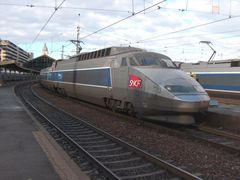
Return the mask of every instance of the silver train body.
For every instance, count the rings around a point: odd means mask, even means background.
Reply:
[[[49,68],[43,69],[40,74],[41,84],[48,88],[73,97],[113,109],[118,109],[126,112],[132,115],[137,115],[143,118],[174,123],[185,124],[190,124],[195,123],[193,115],[208,109],[210,99],[208,95],[198,82],[176,67],[169,57],[161,54],[146,51],[141,49],[130,47],[112,47],[88,53],[84,53],[66,60],[57,61]]]

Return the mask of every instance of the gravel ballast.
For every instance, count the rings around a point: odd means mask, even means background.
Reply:
[[[51,92],[43,88],[39,85],[35,85],[33,89],[37,94],[51,102],[53,104],[78,117],[86,119],[86,121],[123,140],[158,157],[193,173],[197,173],[202,179],[240,179],[240,159],[239,154],[234,154],[223,149],[217,148],[209,143],[204,142],[187,136],[180,133],[169,130],[169,131],[164,127],[161,128],[161,125],[156,124],[157,128],[152,128],[137,120],[129,120],[128,118],[124,118],[120,116],[116,116],[110,113],[103,112],[77,102],[69,98],[65,98],[55,95]]]

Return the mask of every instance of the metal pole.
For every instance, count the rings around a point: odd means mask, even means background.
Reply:
[[[62,50],[61,59],[63,59],[64,55],[64,45],[62,45]]]
[[[132,15],[134,15],[135,14],[134,9],[134,0],[132,0]],[[145,8],[145,0],[144,1],[144,10]]]
[[[232,16],[231,14],[232,4],[232,0],[230,0],[229,11],[229,18],[233,17]]]

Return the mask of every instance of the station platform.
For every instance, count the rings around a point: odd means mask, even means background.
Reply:
[[[1,128],[0,135],[0,179],[8,180],[21,179],[46,179],[59,180],[60,178],[49,161],[47,157],[38,143],[35,138],[33,132],[38,130],[33,126],[31,119],[21,105],[16,99],[13,92],[12,86],[8,87],[0,87],[0,130]]]
[[[221,104],[217,107],[215,107],[209,108],[209,112],[213,112],[223,114],[234,116],[236,116],[240,118],[240,104],[239,106],[237,105],[231,105]]]
[[[236,132],[240,133],[240,104],[238,105],[224,104],[220,104],[216,107],[212,107],[208,109],[207,114],[207,118],[204,124],[215,128],[222,128],[230,130],[232,130],[235,132]]]
[[[0,158],[0,179],[7,180],[45,180],[76,179],[80,179],[79,176],[74,176],[74,174],[68,166],[60,159],[64,156],[58,154],[58,152],[51,149],[51,143],[45,139],[42,131],[41,131],[20,102],[18,102],[17,98],[14,94],[13,89],[13,85],[7,86],[0,87]],[[48,146],[45,145],[48,143]]]

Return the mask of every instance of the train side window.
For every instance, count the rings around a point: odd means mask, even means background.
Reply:
[[[55,67],[54,68],[56,69],[58,62],[57,60],[55,63]]]
[[[107,48],[106,51],[106,52],[105,56],[109,56],[110,54],[111,48]]]
[[[121,66],[127,66],[127,61],[126,57],[123,57],[122,59]]]
[[[130,65],[133,66],[138,66],[138,65],[135,60],[131,57],[130,56],[129,61]]]
[[[240,61],[234,61],[232,62],[231,63],[231,67],[240,67]]]

